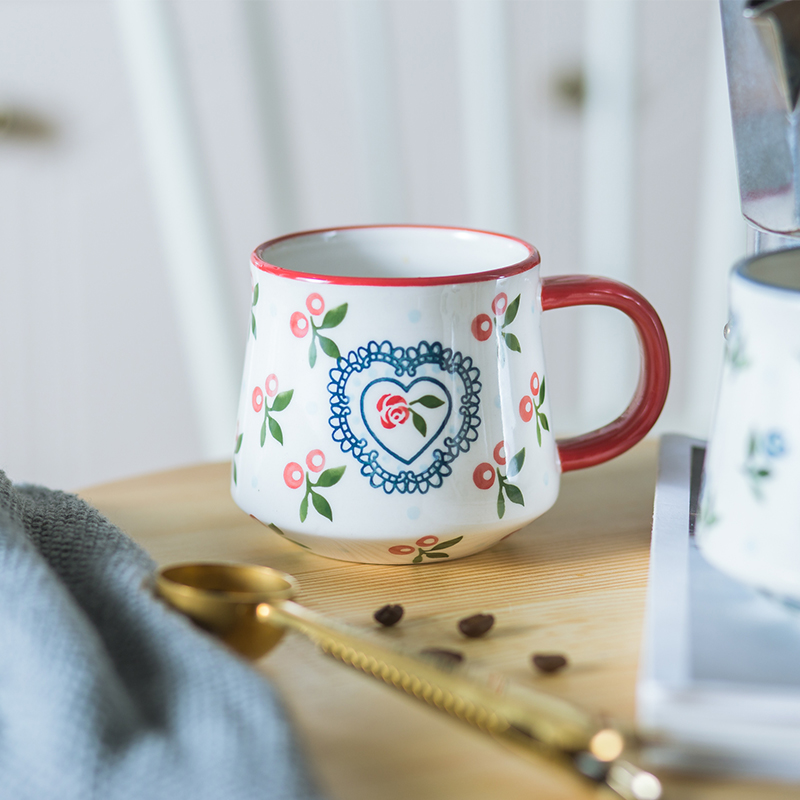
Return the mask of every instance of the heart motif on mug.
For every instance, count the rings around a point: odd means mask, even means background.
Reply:
[[[435,441],[449,420],[452,408],[452,399],[446,387],[435,378],[421,377],[405,384],[393,378],[379,378],[370,382],[361,394],[360,409],[364,424],[375,440],[384,450],[405,464],[411,464]]]
[[[374,487],[389,493],[425,493],[440,486],[452,472],[452,462],[468,450],[478,437],[481,382],[479,369],[473,365],[472,358],[439,343],[420,342],[416,347],[398,347],[387,341],[369,343],[340,357],[331,372],[329,385],[332,437],[341,449],[359,462],[361,475]]]

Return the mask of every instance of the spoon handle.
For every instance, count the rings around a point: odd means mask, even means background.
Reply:
[[[499,686],[495,689],[450,672],[433,664],[366,639],[343,624],[334,622],[296,603],[287,600],[258,606],[257,615],[265,621],[302,633],[316,643],[325,653],[481,730],[522,752],[532,752],[550,757],[611,788],[620,796],[632,800],[656,800],[660,795],[660,785],[655,777],[619,757],[625,742],[618,731],[600,724],[592,716],[553,696],[519,687]],[[636,786],[650,786],[643,794]]]

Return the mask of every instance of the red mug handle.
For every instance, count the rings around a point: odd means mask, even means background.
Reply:
[[[575,437],[557,440],[562,472],[594,466],[620,455],[642,439],[654,425],[665,405],[670,379],[670,356],[665,331],[657,313],[647,300],[627,285],[610,279],[581,275],[567,275],[542,278],[541,306],[543,311],[559,308],[583,305],[602,305],[616,308],[630,317],[636,328],[641,350],[642,360],[638,384],[630,404],[618,418],[603,427]]]

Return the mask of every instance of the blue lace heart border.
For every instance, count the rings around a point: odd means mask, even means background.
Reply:
[[[327,387],[331,397],[330,401],[332,437],[344,453],[350,452],[362,466],[361,474],[368,478],[371,486],[390,494],[395,491],[411,494],[418,491],[423,494],[442,485],[444,478],[452,473],[451,463],[460,453],[469,451],[472,442],[476,441],[481,420],[478,415],[480,404],[480,371],[473,363],[472,358],[450,348],[444,348],[440,342],[429,343],[423,340],[415,347],[395,347],[388,340],[381,343],[370,341],[366,347],[360,347],[337,360],[337,365],[330,370],[330,382]],[[442,443],[443,447],[434,449],[430,466],[419,474],[407,469],[393,474],[378,463],[378,449],[369,449],[367,440],[356,437],[349,425],[348,418],[352,411],[350,401],[345,392],[347,382],[354,373],[363,371],[375,362],[381,362],[393,366],[396,377],[415,376],[418,367],[425,364],[437,364],[444,372],[459,375],[465,388],[458,409],[463,421],[455,436],[445,438]]]

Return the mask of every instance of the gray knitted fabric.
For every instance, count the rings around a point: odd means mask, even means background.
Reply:
[[[75,496],[38,487],[14,486],[0,471],[0,798],[58,800],[186,798],[190,800],[309,799],[319,797],[307,776],[276,698],[262,676],[154,598],[142,584],[155,568],[148,555],[94,509]]]

